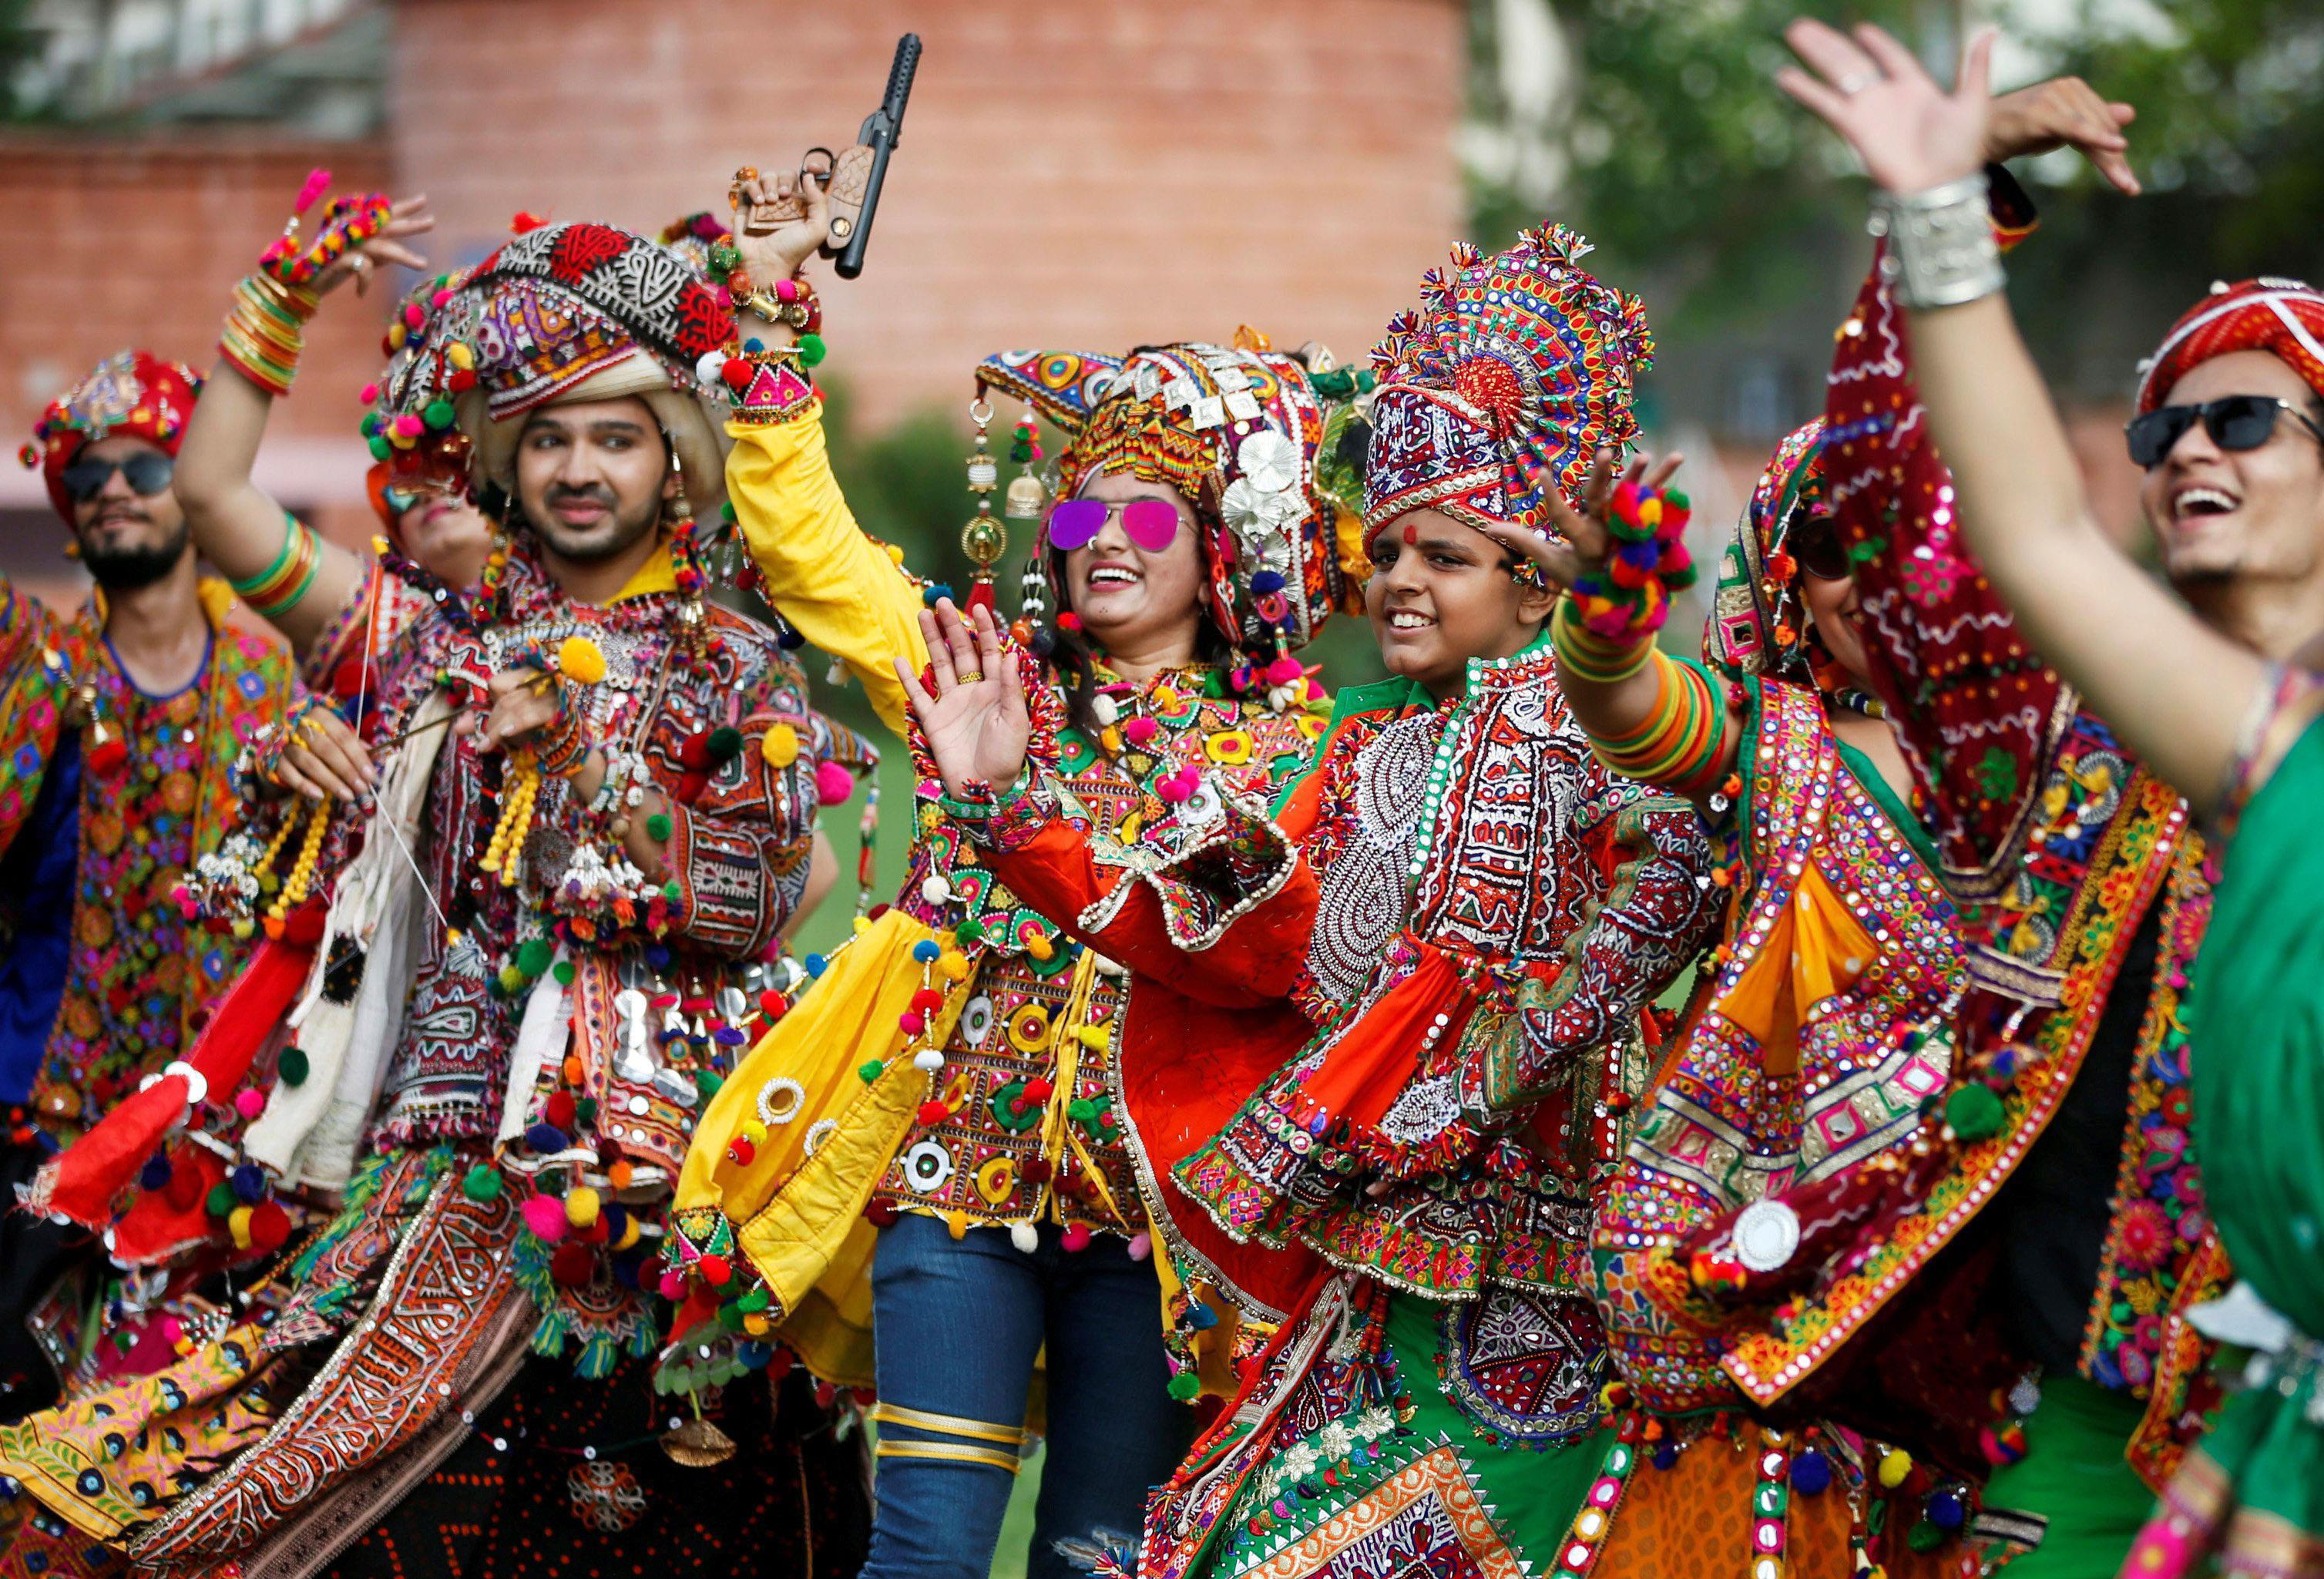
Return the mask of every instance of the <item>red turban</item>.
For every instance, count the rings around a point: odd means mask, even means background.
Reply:
[[[2264,276],[2230,286],[2221,283],[2178,320],[2153,356],[2142,365],[2135,407],[2140,414],[2157,408],[2179,379],[2197,365],[2220,356],[2246,350],[2264,350],[2277,356],[2324,399],[2324,293],[2301,282]]]
[[[139,350],[120,352],[99,364],[81,383],[47,407],[20,457],[27,466],[40,466],[52,504],[69,525],[73,519],[72,502],[63,486],[62,472],[86,445],[109,437],[124,436],[145,439],[175,458],[201,384],[200,376],[186,365]]]

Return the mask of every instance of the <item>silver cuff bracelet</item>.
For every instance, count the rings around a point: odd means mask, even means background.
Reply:
[[[2000,291],[2006,282],[1987,205],[1988,178],[1980,171],[1938,187],[1906,194],[1877,193],[1868,226],[1874,235],[1886,235],[1889,245],[1883,260],[1883,274],[1899,305],[1914,310],[1957,306]]]

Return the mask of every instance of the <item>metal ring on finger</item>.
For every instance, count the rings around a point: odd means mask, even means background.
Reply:
[[[1836,90],[1844,97],[1854,97],[1878,80],[1877,74],[1864,72],[1852,72],[1840,78],[1835,85]]]
[[[798,172],[803,189],[806,182],[811,180],[825,189],[828,188],[835,168],[837,155],[830,149],[818,145],[808,149],[802,155]],[[824,162],[818,167],[810,162],[819,153]]]

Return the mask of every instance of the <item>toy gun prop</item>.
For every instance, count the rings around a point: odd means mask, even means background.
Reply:
[[[813,147],[801,158],[800,181],[815,180],[827,192],[830,207],[829,232],[823,251],[836,258],[835,272],[851,280],[860,274],[890,158],[896,144],[923,46],[917,33],[907,33],[899,40],[882,102],[862,124],[856,144],[835,155],[827,147]],[[746,234],[764,235],[805,217],[802,199],[793,197],[752,206],[743,221]]]

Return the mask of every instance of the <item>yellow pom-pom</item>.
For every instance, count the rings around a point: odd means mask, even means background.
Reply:
[[[1650,527],[1659,526],[1662,519],[1664,505],[1662,498],[1658,495],[1650,495],[1640,502],[1637,507],[1637,515],[1641,524]]]
[[[755,1149],[765,1144],[767,1138],[767,1127],[755,1120],[751,1120],[740,1126],[737,1132],[739,1138],[745,1140]]]
[[[899,545],[890,544],[886,545],[885,550],[891,562],[900,567],[904,563],[905,554],[903,549]]]
[[[767,731],[762,739],[761,753],[769,765],[780,769],[790,766],[797,759],[799,748],[798,736],[792,725],[779,723]]]
[[[465,371],[474,369],[475,356],[473,350],[464,342],[454,340],[446,346],[446,357],[455,367]]]
[[[1914,1467],[1914,1461],[1909,1454],[1901,1449],[1890,1449],[1880,1460],[1877,1472],[1878,1478],[1883,1487],[1891,1490],[1900,1487],[1910,1475]]]
[[[387,335],[387,342],[391,352],[401,349],[408,338],[408,330],[402,323],[399,322],[391,326]]]
[[[1024,939],[1025,951],[1037,961],[1046,961],[1053,957],[1055,950],[1053,944],[1047,935],[1036,930],[1028,933]]]
[[[854,935],[862,935],[869,930],[871,923],[868,918],[860,916],[853,919],[852,925]]]
[[[601,1205],[598,1192],[590,1187],[576,1187],[567,1192],[564,1201],[567,1221],[575,1227],[586,1229],[595,1223],[599,1216]]]
[[[627,1250],[639,1242],[642,1235],[640,1219],[632,1213],[625,1216],[622,1234],[610,1247],[615,1251]]]
[[[964,954],[947,951],[938,961],[938,969],[950,980],[956,982],[965,980],[973,968]]]
[[[375,555],[383,555],[390,551],[392,545],[388,538],[380,534],[374,534],[371,540],[373,549]]]
[[[249,1249],[252,1243],[250,1225],[253,1215],[253,1208],[246,1205],[237,1205],[228,1216],[227,1224],[235,1246],[238,1249]]]
[[[558,649],[558,663],[560,672],[567,678],[584,684],[595,684],[603,679],[607,669],[603,652],[595,642],[585,636],[576,634],[566,638]]]
[[[758,1313],[751,1313],[743,1317],[743,1331],[752,1337],[761,1336],[770,1329],[770,1324],[764,1315]]]

